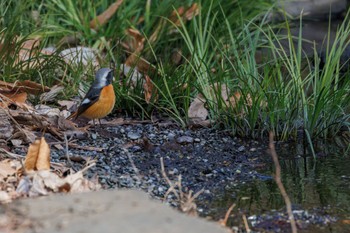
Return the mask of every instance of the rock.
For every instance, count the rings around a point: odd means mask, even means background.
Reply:
[[[180,136],[182,137],[178,137],[176,140],[177,143],[182,144],[188,144],[193,143],[194,139],[192,137],[188,136]]]
[[[245,147],[244,146],[240,146],[237,150],[240,152],[244,151],[245,149]]]
[[[231,231],[222,227],[217,223],[205,221],[206,220],[182,214],[159,202],[149,200],[148,196],[140,191],[132,190],[119,190],[117,191],[104,191],[66,195],[54,195],[37,199],[23,199],[12,203],[5,207],[1,205],[0,210],[3,215],[8,215],[8,221],[23,222],[30,222],[30,224],[21,224],[20,229],[16,228],[16,232],[37,233],[47,232],[54,233],[82,232],[87,233],[94,233],[98,232],[111,233],[117,232],[130,233],[161,233],[165,232],[170,233],[181,233],[186,232],[197,233],[227,233]]]
[[[141,134],[138,134],[140,133],[133,131],[129,131],[127,135],[129,139],[135,140],[141,138]]]
[[[0,139],[2,139],[6,140],[11,137],[13,132],[13,128],[7,114],[3,108],[0,108]]]
[[[318,1],[310,0],[277,0],[278,4],[277,6],[282,9],[286,11],[286,14],[294,18],[298,18],[302,14],[304,19],[326,19],[330,15],[338,14],[342,12],[346,11],[347,5],[347,0],[316,0]],[[284,15],[279,13],[273,15],[279,19],[284,20]]]

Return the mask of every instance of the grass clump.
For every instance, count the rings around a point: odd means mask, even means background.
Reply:
[[[3,62],[0,66],[3,79],[9,80],[24,79],[39,79],[46,85],[60,84],[66,86],[64,97],[68,98],[77,93],[80,82],[90,82],[94,71],[83,66],[66,63],[59,54],[61,50],[79,45],[97,50],[102,56],[98,58],[101,66],[108,66],[111,60],[116,61],[118,73],[122,65],[133,52],[137,61],[146,60],[152,67],[141,72],[144,77],[137,77],[133,81],[132,76],[140,67],[132,63],[131,71],[126,73],[115,86],[118,99],[117,108],[133,116],[150,117],[156,113],[171,117],[185,127],[191,120],[188,113],[192,101],[199,95],[203,96],[209,119],[215,124],[229,127],[237,135],[257,138],[266,135],[268,131],[273,131],[280,140],[298,136],[302,131],[309,142],[317,138],[328,138],[349,127],[349,93],[350,85],[341,62],[343,52],[349,45],[348,37],[350,30],[347,17],[339,28],[333,44],[329,40],[325,45],[325,62],[321,70],[319,52],[315,50],[313,56],[305,56],[302,46],[304,42],[301,36],[302,24],[301,18],[299,36],[292,35],[288,19],[282,27],[288,32],[282,36],[277,31],[278,25],[270,22],[271,1],[260,0],[252,4],[242,0],[221,3],[217,1],[184,1],[180,3],[174,0],[160,1],[133,1],[123,2],[117,12],[104,24],[95,29],[90,27],[91,20],[108,8],[114,2],[109,0],[87,1],[57,0],[47,2],[32,0],[19,4],[9,1],[1,3],[2,47],[0,54]],[[13,47],[16,55],[28,39],[40,37],[40,46],[37,50],[51,46],[55,46],[56,52],[48,57],[38,52],[29,57],[41,63],[37,66],[23,69],[29,60],[18,63],[6,48]],[[138,31],[143,39],[143,49],[130,48],[133,42],[128,30]],[[64,76],[55,75],[63,70]]]

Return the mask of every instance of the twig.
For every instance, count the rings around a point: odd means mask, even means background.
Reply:
[[[85,150],[89,151],[93,151],[102,152],[103,150],[103,148],[94,147],[88,146],[82,146],[72,143],[68,143],[69,147],[77,149]]]
[[[289,218],[292,231],[292,233],[297,233],[297,228],[292,210],[291,202],[289,197],[287,193],[281,180],[281,168],[278,160],[278,156],[275,149],[274,140],[274,136],[273,132],[269,132],[269,143],[270,153],[273,159],[276,171],[275,177],[275,181],[284,199],[286,205],[287,211]]]
[[[161,172],[164,179],[165,179],[169,186],[169,188],[165,194],[164,197],[163,201],[165,201],[168,195],[172,192],[173,192],[177,199],[180,200],[181,200],[180,196],[179,195],[176,191],[175,186],[168,177],[165,171],[163,159],[163,157],[160,158],[161,168]],[[179,178],[181,181],[181,174]],[[180,186],[181,188],[181,183]]]
[[[72,163],[70,159],[69,152],[69,145],[66,133],[64,133],[65,147],[65,152],[66,156],[69,166],[72,166]]]
[[[123,151],[127,154],[129,161],[130,162],[133,169],[136,175],[139,182],[141,183],[141,177],[142,177],[139,172],[139,171],[134,162],[128,150],[127,149],[123,149]]]
[[[96,160],[90,160],[92,161],[88,162],[86,166],[81,170],[79,171],[82,173],[83,173],[92,167],[96,165]]]
[[[230,215],[233,209],[236,205],[237,204],[232,204],[228,209],[225,215],[224,219],[220,219],[219,222],[221,225],[226,227],[227,226],[227,222]]]
[[[244,216],[242,216],[245,227],[246,233],[250,233],[251,231],[249,227],[247,219],[245,214],[242,215]]]
[[[13,153],[10,152],[2,148],[0,148],[0,152],[2,152],[6,154],[5,156],[7,156],[13,159],[21,159],[25,158],[25,156]]]

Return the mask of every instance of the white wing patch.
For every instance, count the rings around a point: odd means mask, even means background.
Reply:
[[[81,105],[90,103],[91,102],[90,99],[86,98],[81,102]]]

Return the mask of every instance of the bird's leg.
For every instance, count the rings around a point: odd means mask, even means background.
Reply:
[[[98,119],[100,128],[102,128],[101,119],[100,118]]]

